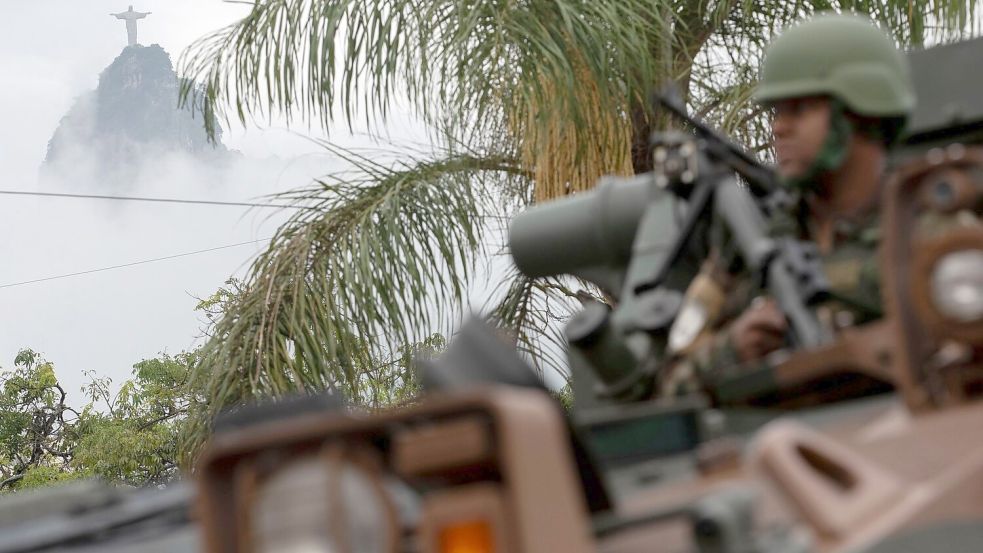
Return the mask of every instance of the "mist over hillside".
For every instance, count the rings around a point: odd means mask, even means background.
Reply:
[[[159,354],[193,349],[201,339],[206,322],[195,308],[199,298],[212,294],[232,276],[243,277],[252,256],[266,248],[267,240],[292,211],[227,206],[16,196],[1,203],[0,242],[4,255],[17,260],[0,271],[0,285],[16,285],[3,291],[4,310],[18,314],[19,325],[10,325],[0,337],[0,368],[8,368],[17,351],[28,346],[55,360],[59,379],[73,395],[88,381],[86,371],[94,371],[119,383],[126,379],[133,363]],[[249,156],[227,149],[217,124],[216,141],[209,142],[202,114],[178,105],[181,82],[167,51],[160,46],[128,46],[91,70],[91,84],[69,104],[63,103],[46,130],[36,132],[32,141],[44,149],[36,159],[16,158],[7,171],[16,175],[17,189],[29,191],[228,202],[270,202],[267,196],[305,185],[336,166],[335,160],[314,154],[253,152]],[[69,278],[44,279],[79,273]],[[164,261],[141,264],[161,257]],[[106,272],[101,268],[123,266]]]
[[[171,66],[194,40],[241,18],[250,8],[245,4],[195,0],[145,0],[136,8],[154,13],[140,23],[141,39],[154,46],[128,48],[122,23],[107,14],[124,8],[115,0],[51,0],[43,2],[11,2],[0,20],[0,65],[10,77],[0,89],[0,116],[8,131],[0,135],[0,164],[6,188],[30,192],[108,195],[232,202],[287,203],[267,196],[310,185],[313,180],[349,167],[310,138],[365,152],[390,148],[367,136],[365,128],[321,130],[276,115],[263,121],[225,121],[218,154],[209,149],[201,116],[177,110],[178,78]],[[3,288],[0,296],[6,323],[0,336],[0,368],[9,368],[20,348],[30,347],[54,362],[58,378],[70,394],[78,394],[90,369],[119,383],[130,377],[133,363],[165,353],[175,354],[199,345],[207,319],[195,309],[199,298],[211,295],[231,276],[243,278],[254,255],[266,249],[268,239],[294,210],[13,195],[0,198],[0,286],[64,275],[74,276]],[[415,153],[431,142],[427,127],[407,110],[391,112],[387,132]],[[131,154],[102,147],[114,133],[125,137]],[[237,244],[243,245],[182,257],[171,256]],[[129,101],[130,109],[98,114]],[[134,265],[130,263],[159,258],[167,260]],[[97,272],[87,271],[118,266],[122,268]]]
[[[149,160],[175,153],[183,153],[208,162],[224,161],[233,156],[221,142],[222,131],[217,124],[215,141],[208,141],[202,113],[193,111],[190,106],[179,107],[180,80],[174,69],[170,56],[160,45],[126,47],[100,75],[97,88],[80,96],[62,119],[49,142],[44,163],[45,174],[70,174],[77,178],[83,170],[102,180],[116,181],[133,177],[136,170]]]

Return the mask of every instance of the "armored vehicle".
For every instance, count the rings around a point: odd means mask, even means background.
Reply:
[[[239,414],[220,424],[194,476],[193,488],[132,492],[55,491],[0,504],[0,551],[159,550],[422,553],[692,551],[730,553],[977,551],[983,546],[983,441],[973,439],[983,414],[983,227],[978,222],[983,203],[983,101],[963,84],[963,70],[983,55],[983,41],[970,41],[911,54],[920,104],[884,192],[881,232],[881,290],[887,314],[879,321],[830,333],[813,311],[825,285],[810,244],[773,238],[762,231],[762,214],[775,190],[768,170],[698,122],[689,122],[693,133],[659,135],[654,142],[655,171],[627,179],[605,179],[594,191],[535,208],[513,221],[510,240],[515,263],[530,276],[576,275],[605,290],[611,302],[587,304],[566,328],[577,399],[568,413],[548,394],[519,356],[479,322],[465,326],[441,358],[422,367],[430,393],[413,406],[368,416],[331,397],[284,402]],[[691,334],[701,327],[699,316],[686,315],[681,297],[696,271],[701,236],[715,219],[728,228],[747,266],[758,273],[790,319],[790,348],[753,367],[722,368],[699,395],[653,398],[653,384],[676,333]]]

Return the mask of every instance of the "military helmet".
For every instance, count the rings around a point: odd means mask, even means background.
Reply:
[[[906,118],[914,108],[915,98],[907,58],[895,46],[891,38],[865,18],[856,15],[822,14],[789,29],[768,46],[762,66],[760,82],[754,96],[762,103],[789,98],[818,95],[828,95],[838,100],[850,111],[858,115],[879,118]]]

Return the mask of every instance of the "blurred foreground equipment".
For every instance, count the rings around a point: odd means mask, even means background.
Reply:
[[[32,490],[5,497],[0,504],[0,552],[63,551],[94,553],[98,552],[117,553],[139,551],[149,553],[198,550],[201,542],[198,525],[192,523],[193,488],[186,484],[176,484],[165,490],[129,490],[112,488],[93,481],[84,481],[40,490]]]

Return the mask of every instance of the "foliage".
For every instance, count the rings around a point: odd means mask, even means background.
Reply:
[[[525,166],[536,167],[536,186],[564,193],[567,186],[586,189],[603,173],[629,169],[631,135],[640,122],[632,111],[644,107],[649,89],[673,79],[681,82],[686,96],[720,103],[723,90],[731,109],[746,103],[749,82],[745,77],[722,88],[717,69],[730,73],[756,65],[762,49],[777,29],[812,11],[834,9],[864,12],[891,29],[902,44],[921,44],[929,33],[943,37],[972,23],[976,2],[888,0],[807,1],[731,0],[696,2],[685,0],[623,0],[617,3],[582,0],[471,1],[422,0],[267,0],[255,2],[249,14],[242,20],[200,40],[182,62],[182,69],[206,84],[205,110],[233,111],[244,122],[247,114],[267,115],[275,112],[319,121],[326,129],[340,116],[349,126],[362,113],[370,123],[382,123],[402,95],[429,123],[457,125],[458,138],[471,147],[507,143],[506,153],[519,155]],[[556,195],[544,190],[540,198]]]
[[[110,395],[110,381],[105,378],[93,378],[88,388],[91,403],[87,406],[79,425],[79,439],[74,458],[74,467],[109,480],[135,485],[156,485],[168,481],[178,474],[179,433],[192,406],[200,401],[189,385],[189,367],[196,361],[196,352],[172,356],[165,354],[158,358],[143,361],[134,365],[133,378],[123,383],[116,395]]]
[[[573,409],[575,399],[572,388],[568,383],[562,388],[552,393],[553,396],[567,412]]]
[[[88,402],[80,411],[67,405],[65,390],[58,382],[52,364],[30,349],[19,352],[15,362],[15,368],[0,375],[1,394],[0,403],[0,491],[36,487],[74,478],[97,476],[109,481],[136,486],[160,485],[177,476],[178,436],[190,407],[198,400],[187,387],[189,370],[196,353],[185,353],[142,361],[134,366],[133,378],[124,382],[116,393],[112,393],[112,382],[107,378],[93,375],[89,384],[82,389]]]
[[[294,193],[309,200],[318,209],[298,211],[276,234],[268,250],[256,261],[250,289],[231,298],[226,308],[237,315],[220,318],[202,355],[207,366],[223,368],[208,375],[210,389],[220,389],[224,398],[248,399],[257,387],[273,394],[341,387],[350,397],[356,397],[354,367],[371,367],[380,353],[366,347],[366,343],[388,336],[394,344],[411,343],[411,327],[427,328],[444,314],[422,299],[436,275],[440,276],[429,294],[457,300],[464,296],[462,284],[470,278],[472,252],[480,249],[482,208],[488,204],[491,184],[483,187],[476,180],[484,174],[474,167],[475,158],[459,156],[413,167],[413,171],[387,168],[364,157],[350,157],[361,173],[318,183],[314,188]],[[435,215],[430,208],[440,204],[447,209]],[[282,252],[290,252],[286,264]]]
[[[26,470],[23,474],[23,478],[11,489],[16,489],[20,490],[50,486],[88,476],[85,473],[67,470],[56,466],[36,466]]]
[[[401,348],[386,359],[375,361],[371,367],[359,372],[358,379],[360,386],[358,397],[360,403],[374,409],[403,405],[409,403],[417,397],[420,391],[421,383],[415,364],[420,360],[430,358],[441,352],[446,346],[446,340],[442,334],[433,334],[424,340]]]
[[[81,414],[66,404],[66,392],[57,382],[53,366],[31,350],[27,349],[19,352],[15,359],[15,370],[0,375],[0,478],[0,490],[17,486],[28,476],[26,483],[47,482],[53,471],[67,471],[71,469],[72,451],[75,442],[74,427]]]
[[[406,404],[415,398],[421,386],[414,361],[435,355],[444,349],[447,340],[441,333],[434,333],[419,341],[411,341],[390,350],[377,353],[367,344],[368,337],[358,335],[347,325],[338,329],[336,334],[319,336],[316,329],[308,329],[306,339],[323,355],[328,355],[331,347],[350,347],[352,354],[347,357],[342,356],[332,362],[328,359],[311,359],[329,369],[319,374],[307,367],[304,360],[295,360],[299,372],[287,371],[273,376],[279,380],[274,396],[295,393],[314,393],[326,388],[341,392],[350,404],[371,409],[377,409]],[[244,376],[266,379],[267,373],[259,369],[234,371],[225,370],[207,355],[215,355],[215,351],[204,348],[194,367],[190,388],[204,391],[221,379],[226,394],[235,394],[236,400],[225,403],[223,407],[263,400],[266,395],[253,392],[257,386],[235,380]],[[247,294],[241,281],[230,278],[223,287],[210,296],[199,301],[197,309],[205,313],[211,324],[208,330],[210,341],[235,348],[240,344],[228,336],[228,319],[220,318],[223,314],[233,312]],[[179,461],[182,466],[191,467],[211,429],[211,422],[217,411],[202,395],[200,401],[191,409],[180,445]],[[284,335],[281,354],[292,360],[299,343]],[[309,372],[310,378],[323,380],[304,380]],[[363,358],[363,352],[373,352]]]
[[[243,287],[223,306],[196,370],[210,412],[261,395],[330,388],[356,393],[365,375],[389,352],[445,328],[464,305],[478,261],[501,250],[502,221],[529,203],[588,189],[601,174],[644,172],[650,165],[646,142],[651,131],[670,124],[645,100],[650,90],[676,81],[690,109],[730,132],[755,152],[768,149],[767,124],[750,99],[761,54],[776,30],[817,9],[852,10],[871,15],[891,31],[902,46],[947,39],[974,28],[976,0],[717,0],[699,3],[688,0],[486,0],[465,2],[440,0],[260,0],[243,19],[202,39],[182,57],[181,72],[203,86],[204,98],[194,98],[207,114],[242,120],[281,113],[329,128],[338,121],[352,127],[363,117],[370,130],[380,131],[392,110],[405,101],[434,132],[435,152],[386,161],[383,154],[347,151],[325,144],[329,152],[348,161],[351,169],[284,196],[301,207],[253,264]],[[571,292],[560,282],[529,282],[516,275],[500,287],[499,301],[488,309],[515,333],[516,343],[545,370],[559,348],[556,331],[542,333],[569,311]]]

